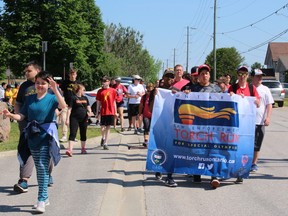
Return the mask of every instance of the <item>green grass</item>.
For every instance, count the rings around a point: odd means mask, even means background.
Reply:
[[[287,107],[288,107],[288,98],[285,98],[284,101],[284,106]]]
[[[19,132],[18,125],[16,122],[12,122],[14,123],[11,123],[10,137],[7,141],[3,142],[0,142],[0,152],[3,151],[16,150],[17,148],[19,137]],[[94,137],[100,136],[101,134],[100,128],[96,128],[95,126],[89,126],[87,132],[87,137],[88,139]],[[58,134],[61,139],[61,130],[59,127]],[[77,139],[80,140],[79,131],[78,129]],[[111,133],[115,133],[116,131],[113,129],[111,129]]]

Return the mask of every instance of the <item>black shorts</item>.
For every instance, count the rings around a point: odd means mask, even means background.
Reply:
[[[120,107],[124,107],[124,101],[120,101],[122,102],[116,102],[117,109]]]
[[[255,138],[254,147],[254,151],[260,151],[264,137],[265,131],[265,126],[263,125],[256,125],[255,132]]]
[[[144,130],[144,135],[148,135],[149,133],[150,128],[151,120],[150,118],[145,117],[143,118]]]
[[[107,126],[114,125],[114,115],[104,115],[106,116],[101,116],[100,125],[103,126]]]
[[[129,104],[129,111],[131,116],[137,116],[139,113],[139,105],[141,104]]]

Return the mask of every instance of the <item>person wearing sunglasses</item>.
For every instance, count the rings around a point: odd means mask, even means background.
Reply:
[[[230,95],[237,94],[242,96],[243,97],[247,96],[251,96],[255,97],[255,104],[257,108],[260,106],[260,97],[258,92],[255,86],[251,84],[248,83],[249,71],[247,66],[243,65],[243,66],[238,67],[237,71],[237,75],[238,81],[237,83],[230,86],[228,90],[228,93],[230,93]],[[243,182],[243,178],[240,176],[239,176],[234,183],[237,184],[242,184]]]

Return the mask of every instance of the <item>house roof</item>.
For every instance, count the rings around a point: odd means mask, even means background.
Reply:
[[[266,56],[266,62],[268,55],[272,60],[273,61],[278,61],[280,56],[283,55],[287,55],[288,53],[288,42],[270,42],[268,46]]]

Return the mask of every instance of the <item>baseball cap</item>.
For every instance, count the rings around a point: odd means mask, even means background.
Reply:
[[[198,76],[198,66],[195,66],[191,68],[191,75],[194,76]]]
[[[261,75],[265,76],[267,74],[263,73],[263,71],[262,70],[257,68],[258,69],[254,69],[251,73],[251,76],[256,76]]]
[[[121,82],[121,78],[120,77],[116,77],[115,80],[116,81]]]
[[[248,72],[249,71],[247,66],[243,65],[241,66],[239,66],[237,70],[237,72],[240,71],[244,71]]]
[[[167,69],[164,71],[163,77],[169,74],[172,74],[174,77],[175,74],[173,70]]]
[[[138,75],[133,75],[133,79],[136,80],[142,80],[142,78]]]
[[[203,64],[199,66],[198,69],[198,73],[200,73],[203,69],[207,69],[210,73],[210,68],[207,64]]]

